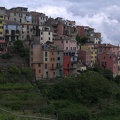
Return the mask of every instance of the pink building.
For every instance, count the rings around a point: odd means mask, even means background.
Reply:
[[[66,36],[59,36],[58,38],[54,40],[54,45],[58,46],[60,49],[65,50],[76,50],[76,52],[79,48],[77,45],[77,44],[76,40],[71,40],[71,38]]]
[[[98,57],[99,59],[99,55],[104,52],[111,52],[116,54],[114,55],[118,55],[119,50],[119,46],[117,46],[110,44],[99,44],[101,45],[96,45],[95,49],[96,47],[98,50]]]
[[[89,67],[90,67],[91,63],[91,52],[88,50],[79,50],[78,54],[79,58],[83,64]]]
[[[113,73],[114,78],[118,73],[118,61],[116,56],[115,53],[109,52],[105,52],[101,54],[100,55],[100,66],[104,68],[104,69],[108,69],[112,71]]]

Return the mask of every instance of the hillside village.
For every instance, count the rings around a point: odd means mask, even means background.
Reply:
[[[8,47],[12,46],[15,41],[19,40],[23,41],[25,47],[29,48],[30,54],[29,66],[33,69],[36,80],[47,79],[65,76],[75,74],[79,74],[89,68],[93,68],[96,64],[104,68],[104,69],[108,69],[112,71],[114,77],[120,74],[120,57],[119,46],[114,45],[110,44],[102,44],[101,33],[99,32],[95,32],[94,29],[88,26],[84,26],[76,25],[75,21],[68,20],[58,17],[54,19],[45,15],[45,14],[33,11],[28,11],[28,8],[24,7],[19,7],[8,9],[4,7],[0,7],[0,55],[7,54],[9,51]],[[21,62],[20,64],[22,64],[24,68],[24,66]]]

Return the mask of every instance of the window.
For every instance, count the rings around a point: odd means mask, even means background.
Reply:
[[[0,26],[0,29],[3,29],[3,26]]]
[[[110,58],[111,60],[111,55]]]
[[[47,64],[45,64],[45,69],[47,69]]]
[[[32,33],[32,28],[30,30]]]
[[[71,49],[72,51],[72,46]]]
[[[39,62],[38,67],[41,67],[41,64]]]
[[[39,73],[41,73],[41,70],[39,70]]]
[[[50,36],[49,39],[50,41]]]
[[[76,50],[76,47],[74,47],[73,50]]]
[[[68,47],[66,47],[66,50],[68,50]]]
[[[53,76],[55,76],[55,72],[53,72]]]
[[[27,29],[29,29],[29,25],[27,25]]]
[[[47,61],[47,58],[45,58],[45,61]]]
[[[49,34],[50,36],[50,31]]]
[[[2,20],[0,20],[0,23],[2,23]]]
[[[52,52],[52,55],[54,55],[54,52]]]
[[[45,57],[47,57],[47,52],[45,52]]]
[[[43,32],[41,32],[41,35],[43,35]]]
[[[63,41],[60,42],[63,43]]]
[[[65,42],[68,43],[68,41]]]
[[[58,57],[57,60],[60,60],[60,57]]]
[[[60,53],[58,50],[58,55]]]
[[[59,38],[62,39],[62,37]]]
[[[22,19],[20,19],[20,23],[22,23]]]
[[[31,51],[31,55],[33,55],[33,51]]]
[[[0,18],[3,18],[3,16],[0,16]]]
[[[67,64],[67,67],[69,67],[69,64]]]
[[[54,68],[54,64],[52,64],[52,68]]]
[[[41,39],[42,40],[43,40],[42,36]]]

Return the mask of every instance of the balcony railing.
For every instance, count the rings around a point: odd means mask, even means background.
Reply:
[[[56,67],[50,67],[50,70],[56,70]]]
[[[16,30],[16,34],[20,34],[20,31],[18,30]]]
[[[60,66],[56,66],[56,69],[58,69],[62,68],[62,65],[58,65]]]

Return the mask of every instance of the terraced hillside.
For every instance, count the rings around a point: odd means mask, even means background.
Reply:
[[[43,97],[42,95],[35,85],[34,83],[34,85],[30,82],[33,78],[33,76],[32,72],[30,68],[20,68],[15,66],[11,66],[8,70],[3,72],[2,70],[0,73],[0,120],[7,120],[5,119],[14,120],[18,120],[16,119],[23,120],[27,120],[31,118],[31,119],[34,117],[42,117],[42,116],[39,111],[39,109],[47,105],[46,104],[46,103],[44,95]],[[28,118],[21,117],[18,115],[31,116],[33,117],[32,118],[27,117]],[[50,117],[52,116],[48,116],[44,115],[44,117]],[[3,111],[6,110],[10,112]],[[14,114],[11,114],[12,113]],[[17,115],[14,115],[15,114]]]

